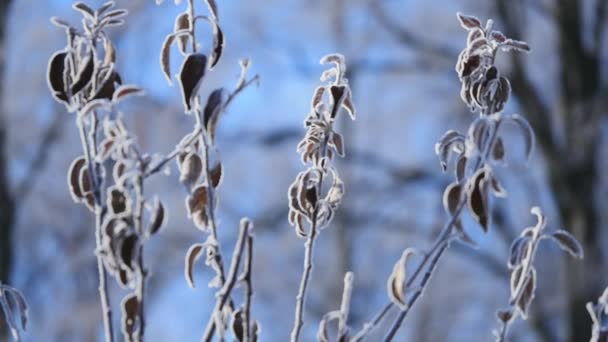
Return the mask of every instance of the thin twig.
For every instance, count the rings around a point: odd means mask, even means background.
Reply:
[[[239,268],[246,240],[246,236],[249,230],[249,224],[242,221],[237,242],[235,246],[231,263],[227,278],[222,287],[218,293],[219,298],[208,322],[205,332],[201,341],[207,342],[211,341],[213,334],[213,328],[216,316],[222,314],[223,307],[229,300],[231,292],[237,281],[238,270]]]
[[[243,278],[245,286],[245,301],[243,313],[244,335],[244,342],[251,342],[251,308],[253,292],[252,274],[253,270],[252,268],[253,256],[253,236],[250,234],[247,235],[246,248],[245,260],[244,269],[244,276]]]

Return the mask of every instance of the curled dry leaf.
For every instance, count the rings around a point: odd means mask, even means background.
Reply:
[[[484,232],[488,232],[489,222],[488,191],[486,176],[487,171],[484,169],[480,169],[473,175],[469,189],[469,193],[467,197],[467,203],[472,215],[479,224],[481,225]]]
[[[183,31],[181,30],[190,31],[190,20],[188,12],[184,12],[177,16],[175,22],[174,28],[174,32]],[[178,37],[178,47],[181,53],[185,54],[187,50],[187,44],[189,39],[189,35],[182,35]]]
[[[208,133],[212,142],[215,140],[216,129],[218,121],[226,99],[226,90],[223,88],[218,88],[213,91],[209,96],[203,112],[203,120],[204,126]]]
[[[194,184],[196,184],[202,174],[203,168],[203,163],[201,158],[195,152],[191,152],[186,155],[183,161],[180,165],[180,182],[186,186],[189,190]]]
[[[530,305],[533,300],[535,296],[536,282],[536,270],[532,267],[526,277],[521,294],[519,298],[516,303],[517,307],[521,314],[523,319],[527,319],[528,314]]]
[[[478,28],[482,28],[481,25],[481,21],[477,18],[473,16],[465,15],[459,12],[458,11],[457,16],[457,17],[462,27],[468,30],[472,30]]]
[[[206,68],[207,58],[204,54],[194,53],[187,56],[182,65],[179,75],[180,82],[185,109],[187,113],[192,112],[193,102],[198,93]]]
[[[138,317],[140,302],[136,294],[129,294],[123,299],[122,304],[122,328],[123,334],[127,340],[131,341],[131,337],[136,330],[136,325],[138,321]]]
[[[461,193],[462,186],[458,183],[454,182],[447,186],[444,192],[443,199],[443,205],[445,210],[449,215],[453,216],[460,203]]]
[[[170,57],[171,47],[176,37],[175,33],[167,36],[164,41],[161,49],[160,61],[161,69],[167,80],[170,86],[172,84],[172,80],[170,68]]]
[[[84,194],[80,185],[80,175],[82,170],[86,164],[86,159],[82,156],[75,159],[71,164],[68,173],[68,182],[70,193],[74,202],[78,202],[82,200],[84,196]]]
[[[573,257],[580,259],[584,258],[584,252],[582,247],[578,241],[573,235],[568,232],[564,230],[559,230],[550,234],[550,237],[558,244],[560,248],[567,252]]]
[[[206,230],[208,225],[208,216],[207,211],[210,204],[208,197],[208,190],[206,186],[200,185],[194,189],[192,193],[188,198],[187,202],[188,206],[188,211],[190,216],[197,227],[202,230]],[[209,210],[213,210],[210,207]]]
[[[113,95],[112,102],[115,104],[127,97],[132,96],[142,96],[145,94],[143,90],[139,87],[134,85],[120,85],[115,91]]]
[[[188,284],[191,288],[195,288],[193,277],[193,269],[194,265],[199,258],[206,247],[206,244],[193,244],[189,249],[186,255],[185,262],[185,277]]]
[[[67,51],[58,51],[50,58],[49,63],[47,69],[47,83],[50,90],[54,98],[59,102],[67,104],[68,100],[64,75],[66,68],[66,63]]]
[[[209,21],[213,27],[213,38],[214,36],[213,45],[213,49],[210,57],[209,66],[210,70],[214,68],[220,60],[223,52],[225,42],[224,39],[224,35],[222,30],[217,20],[213,19]]]
[[[213,188],[217,188],[220,185],[223,178],[223,170],[221,162],[218,162],[210,171],[209,175],[210,177],[210,183]]]
[[[166,215],[164,206],[161,201],[157,198],[155,198],[151,217],[148,231],[149,235],[153,235],[157,233],[163,226],[166,220]]]
[[[399,306],[402,310],[406,308],[406,290],[407,280],[406,269],[408,260],[415,252],[415,250],[411,248],[407,248],[403,253],[401,257],[398,262],[394,266],[393,271],[390,276],[387,283],[387,289],[389,297],[393,303]]]

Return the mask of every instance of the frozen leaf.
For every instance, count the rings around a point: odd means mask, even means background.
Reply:
[[[520,265],[522,261],[526,256],[529,250],[530,246],[530,238],[526,236],[521,236],[514,240],[510,248],[510,255],[508,265],[509,269],[514,269],[515,267]]]
[[[455,169],[455,177],[458,182],[460,182],[464,179],[466,168],[468,158],[462,153],[458,158]]]
[[[70,191],[72,198],[75,202],[79,202],[84,196],[83,192],[80,185],[80,178],[81,170],[85,167],[86,163],[86,159],[82,156],[75,159],[71,164],[68,173],[68,183]]]
[[[104,50],[105,52],[103,66],[108,66],[112,65],[116,63],[116,51],[114,46],[110,40],[108,39],[104,39]]]
[[[567,252],[573,257],[580,259],[584,258],[584,253],[583,249],[577,239],[573,235],[568,232],[564,230],[559,230],[550,234],[551,237],[563,250]]]
[[[220,185],[223,178],[223,172],[222,165],[219,161],[209,172],[210,172],[209,177],[210,175],[210,183],[213,188],[217,188]]]
[[[114,91],[112,102],[116,104],[117,103],[122,100],[126,97],[133,96],[143,96],[145,92],[141,88],[134,85],[121,85]]]
[[[317,87],[314,93],[313,97],[311,101],[311,108],[312,110],[316,110],[317,106],[321,103],[322,103],[324,93],[325,93],[326,88],[322,86],[318,86],[320,87]]]
[[[170,68],[170,57],[171,47],[176,37],[176,34],[169,34],[165,39],[161,48],[160,62],[161,68],[169,84],[172,85],[172,80]]]
[[[456,183],[452,183],[447,186],[444,192],[443,199],[443,205],[445,210],[449,215],[453,216],[460,203],[461,193],[462,188],[460,184]]]
[[[342,105],[347,111],[352,120],[355,120],[356,116],[356,110],[353,103],[352,102],[352,96],[351,91],[349,88],[347,91],[346,97],[345,95]]]
[[[335,119],[339,110],[342,105],[345,93],[346,93],[347,87],[345,86],[337,86],[335,85],[330,87],[330,91],[332,102],[331,119]]]
[[[67,22],[57,17],[52,16],[50,20],[52,24],[60,28],[66,29],[70,29],[71,27],[71,25]]]
[[[508,309],[503,309],[505,310],[498,310],[496,313],[497,317],[501,322],[506,323],[510,321],[511,320],[513,316],[513,312],[512,311]]]
[[[387,289],[389,297],[393,303],[400,307],[402,310],[406,308],[406,287],[408,279],[407,278],[406,269],[408,260],[415,252],[415,250],[411,248],[407,248],[403,253],[401,257],[398,262],[394,266],[393,271],[390,276],[387,283]]]
[[[210,69],[213,69],[217,64],[221,58],[223,52],[224,46],[224,34],[216,20],[211,20],[213,28],[213,38],[214,36],[213,45],[213,50],[210,57]]]
[[[91,20],[94,20],[95,16],[95,12],[88,6],[82,2],[78,2],[72,5],[73,9],[74,9],[80,12],[87,18]]]
[[[176,19],[174,26],[174,32],[185,30],[190,30],[190,24],[189,13],[185,12],[179,15]],[[178,47],[181,53],[185,54],[187,50],[187,44],[189,39],[189,35],[181,35],[178,39],[177,44],[178,42]]]
[[[186,255],[185,262],[185,276],[187,281],[190,288],[195,288],[193,277],[193,269],[194,265],[201,255],[206,246],[199,243],[200,244],[195,244],[190,247]]]
[[[105,13],[107,10],[115,6],[115,1],[107,1],[107,2],[97,9],[96,14],[98,17]]]
[[[194,152],[188,153],[183,162],[180,166],[180,182],[186,186],[187,188],[191,188],[194,184],[196,184],[202,173],[203,169],[203,164],[201,158]]]
[[[439,158],[444,173],[447,169],[447,165],[450,151],[455,145],[464,143],[464,136],[458,132],[453,130],[450,130],[445,133],[435,145],[435,152]]]
[[[206,230],[208,223],[207,209],[210,204],[208,196],[208,190],[206,186],[201,185],[196,187],[192,193],[188,198],[188,211],[194,222],[197,227],[202,230]]]
[[[506,37],[502,32],[493,30],[491,33],[491,35],[494,40],[500,43],[501,43],[505,42],[507,38]]]
[[[57,101],[62,102],[67,104],[68,100],[65,83],[64,76],[65,69],[66,63],[67,52],[63,51],[56,52],[50,59],[47,70],[47,82],[53,96]]]
[[[489,220],[489,212],[487,196],[486,171],[487,170],[481,169],[472,177],[472,183],[469,191],[467,203],[472,215],[481,226],[484,232],[488,232]]]
[[[231,327],[232,332],[235,338],[235,341],[240,342],[244,341],[245,337],[245,333],[243,317],[243,313],[241,309],[240,309],[233,311],[231,322],[232,322]]]
[[[127,340],[132,340],[130,338],[136,329],[136,324],[138,320],[138,316],[140,308],[140,303],[138,299],[136,294],[129,294],[123,299],[122,304],[122,330],[124,335]]]
[[[118,9],[109,12],[104,15],[104,19],[108,18],[117,19],[122,17],[128,15],[128,11],[125,9]]]
[[[115,188],[108,189],[108,194],[107,198],[108,206],[114,214],[122,214],[128,211],[128,200],[126,194],[122,190]]]
[[[125,237],[122,241],[120,249],[120,255],[122,264],[128,269],[131,270],[134,268],[134,263],[138,254],[137,250],[139,245],[139,239],[137,235],[132,234]]]
[[[507,192],[497,179],[493,176],[491,176],[491,180],[490,181],[491,187],[494,193],[497,197],[503,198],[507,196]]]
[[[531,50],[527,42],[510,39],[508,39],[501,45],[503,49],[509,51],[509,50],[513,50],[525,52],[530,52]]]
[[[227,92],[224,88],[218,88],[213,91],[209,96],[206,104],[204,110],[204,116],[203,121],[205,128],[209,134],[212,142],[215,140],[216,131],[219,118],[226,100],[226,96]]]
[[[502,138],[498,136],[492,150],[492,156],[494,160],[501,161],[504,159],[505,152]]]
[[[94,53],[92,49],[89,55],[83,62],[83,67],[79,71],[71,88],[71,94],[76,95],[90,83],[95,69],[95,58]]]
[[[516,304],[524,319],[526,319],[528,315],[530,305],[533,300],[535,296],[536,282],[536,272],[533,267],[528,274],[525,281],[520,297]]]
[[[332,132],[332,138],[329,143],[330,146],[334,148],[336,152],[339,156],[344,157],[345,153],[344,152],[344,147],[342,135],[336,132]]]
[[[462,27],[468,30],[471,30],[477,28],[481,28],[481,23],[479,19],[473,16],[465,15],[459,12],[458,11],[457,16],[457,17]]]
[[[152,216],[150,220],[149,231],[150,236],[156,234],[163,226],[166,219],[166,215],[164,206],[161,201],[157,198],[155,198],[153,207],[152,212]]]
[[[187,112],[191,113],[194,99],[197,95],[206,69],[207,57],[203,54],[195,53],[187,56],[182,65],[179,75],[184,105]]]
[[[96,93],[93,97],[93,99],[104,99],[111,100],[115,91],[117,85],[123,84],[122,83],[121,79],[118,73],[112,71],[108,73],[101,83],[101,85]]]

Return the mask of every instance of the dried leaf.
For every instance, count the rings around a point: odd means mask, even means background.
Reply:
[[[468,30],[471,30],[477,28],[482,28],[481,23],[479,19],[473,16],[465,15],[459,12],[458,11],[457,16],[457,17],[462,27]]]
[[[83,67],[79,71],[71,88],[71,92],[72,96],[76,95],[82,90],[91,82],[92,78],[95,68],[95,55],[92,49],[89,55],[83,63]]]
[[[335,85],[330,87],[330,91],[332,102],[331,118],[334,119],[336,118],[338,112],[342,105],[345,93],[346,93],[347,87],[345,86],[337,86]]]
[[[443,199],[443,205],[445,210],[449,215],[453,216],[460,203],[461,193],[461,189],[462,189],[461,185],[455,182],[447,186],[444,192]]]
[[[104,15],[102,20],[108,18],[117,19],[124,16],[128,15],[128,10],[124,9],[119,9],[111,11]]]
[[[122,190],[115,188],[109,188],[108,191],[107,201],[108,206],[114,214],[122,214],[127,212],[128,206],[128,200],[126,194]]]
[[[198,244],[193,244],[189,249],[186,255],[185,262],[185,276],[189,286],[194,289],[195,287],[193,276],[193,269],[194,265],[199,258],[202,254],[202,252],[206,246],[200,243]]]
[[[109,72],[103,80],[97,92],[92,99],[104,99],[111,100],[115,91],[117,85],[123,84],[122,83],[121,79],[118,73],[114,72]]]
[[[174,32],[185,30],[190,30],[190,20],[188,12],[184,12],[177,16],[174,26]],[[178,47],[181,53],[185,54],[187,50],[187,44],[190,37],[189,35],[182,35],[178,37]]]
[[[59,51],[54,54],[50,59],[47,69],[47,83],[50,90],[54,98],[59,102],[68,103],[68,100],[64,78],[64,74],[66,65],[67,52],[63,51]]]
[[[496,313],[497,317],[502,323],[506,323],[510,321],[511,320],[513,316],[513,312],[509,309],[505,309],[503,310],[498,310]]]
[[[455,170],[455,176],[457,181],[460,182],[464,179],[466,168],[468,158],[462,153],[458,158]]]
[[[191,113],[194,99],[197,95],[206,69],[207,57],[203,54],[195,53],[187,56],[183,63],[179,74],[181,90],[182,90],[183,100],[186,111]]]
[[[528,252],[530,247],[530,238],[526,236],[521,236],[514,240],[510,247],[510,254],[508,266],[511,270],[520,265],[522,261]]]
[[[80,202],[84,196],[82,189],[80,185],[80,177],[82,169],[86,166],[86,159],[82,156],[75,159],[71,164],[68,173],[68,183],[71,195],[74,202]]]
[[[213,49],[212,53],[210,57],[210,69],[214,68],[220,60],[223,52],[225,42],[224,41],[224,35],[222,30],[217,21],[213,20],[211,21],[213,28],[213,35],[214,39],[213,42]]]
[[[222,165],[219,161],[210,171],[210,183],[213,188],[217,188],[220,185],[223,178],[223,172]]]
[[[502,32],[493,30],[491,33],[492,38],[498,42],[501,43],[505,42],[507,38],[506,37]]]
[[[96,14],[99,17],[109,9],[115,6],[115,2],[113,1],[107,1],[107,2],[103,4],[100,8],[97,9]]]
[[[503,141],[501,137],[497,137],[497,138],[492,150],[492,155],[493,159],[499,161],[503,161],[505,153]]]
[[[352,96],[351,91],[349,88],[345,97],[342,104],[343,106],[347,111],[352,120],[355,120],[356,116],[356,110],[353,103],[352,102]]]
[[[161,69],[167,80],[169,85],[173,85],[172,80],[170,68],[170,57],[171,47],[176,37],[175,33],[167,36],[164,41],[161,49],[160,61]]]
[[[137,251],[139,244],[139,238],[136,234],[132,234],[127,236],[122,240],[120,248],[120,255],[122,264],[129,270],[133,270],[134,266],[134,263],[136,260],[138,252]]]
[[[154,235],[163,227],[165,220],[166,215],[164,206],[161,201],[157,198],[155,198],[153,207],[152,211],[152,215],[148,231],[150,235]]]
[[[507,192],[505,189],[496,178],[497,177],[491,176],[490,182],[492,190],[497,197],[504,198],[507,196]]]
[[[210,205],[208,197],[208,190],[206,186],[202,185],[196,187],[192,193],[188,198],[188,211],[194,222],[197,227],[202,230],[206,230],[208,224],[207,207]]]
[[[344,152],[344,147],[342,135],[336,132],[332,132],[332,138],[329,143],[330,146],[334,148],[336,152],[339,156],[344,157],[345,153]]]
[[[131,96],[142,96],[146,93],[141,88],[134,85],[121,85],[114,91],[112,102],[116,104],[117,103],[122,100],[126,97]]]
[[[218,17],[218,8],[216,3],[215,0],[205,0],[208,6],[209,10],[213,17],[217,19]]]
[[[91,20],[94,20],[95,16],[95,12],[88,6],[82,2],[76,2],[78,3],[74,3],[72,7],[76,10],[80,12],[86,17]]]
[[[471,179],[472,183],[469,191],[467,203],[472,215],[481,226],[484,232],[488,232],[489,220],[489,212],[487,196],[486,174],[486,170],[480,168]]]
[[[135,293],[127,295],[122,302],[122,330],[124,335],[127,340],[131,340],[130,336],[135,332],[136,328],[136,324],[138,320],[138,316],[140,308],[140,302]]]
[[[321,103],[322,103],[324,93],[325,93],[326,88],[322,86],[318,86],[320,87],[317,87],[314,93],[313,97],[311,101],[311,108],[312,110],[316,110],[317,106]]]
[[[533,300],[535,296],[536,282],[536,272],[533,267],[528,274],[525,281],[521,295],[519,299],[516,304],[518,308],[522,315],[523,319],[527,319],[528,314],[530,305]]]
[[[186,186],[189,190],[194,184],[196,184],[202,174],[203,168],[203,163],[200,157],[194,152],[188,153],[183,162],[180,166],[180,182]]]
[[[584,252],[582,247],[578,241],[573,235],[568,232],[564,230],[559,230],[550,234],[550,236],[564,251],[568,252],[571,256],[582,260],[584,256]]]
[[[232,322],[231,327],[232,332],[235,338],[235,341],[240,342],[244,341],[245,337],[245,332],[243,318],[243,313],[242,309],[238,309],[233,312],[231,322]]]
[[[226,90],[223,88],[219,88],[212,91],[208,98],[206,105],[204,109],[204,116],[203,120],[204,126],[210,136],[212,142],[215,140],[216,129],[222,109],[226,100]]]
[[[415,252],[415,250],[411,248],[407,248],[403,253],[401,257],[398,262],[394,266],[393,271],[390,276],[387,283],[387,289],[389,297],[393,303],[399,306],[402,310],[406,309],[407,305],[405,300],[407,279],[406,269],[408,260]]]
[[[57,17],[54,16],[50,18],[51,23],[56,26],[60,28],[67,29],[71,29],[72,27],[69,23]]]

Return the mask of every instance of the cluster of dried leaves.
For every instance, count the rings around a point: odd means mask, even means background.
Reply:
[[[2,311],[4,315],[4,319],[14,340],[18,342],[21,341],[21,332],[26,330],[28,319],[28,305],[21,291],[15,288],[0,282],[0,311]]]
[[[307,131],[305,136],[296,148],[301,155],[302,163],[308,166],[306,170],[300,172],[288,190],[289,214],[289,223],[294,227],[298,237],[307,239],[305,246],[304,268],[296,303],[294,325],[291,335],[291,341],[298,341],[304,322],[303,313],[307,287],[312,269],[314,246],[315,240],[321,230],[329,225],[344,195],[344,184],[331,162],[335,155],[344,156],[344,144],[342,135],[334,130],[335,121],[342,108],[350,115],[351,119],[355,120],[355,110],[348,81],[345,76],[346,68],[344,57],[339,54],[330,54],[321,59],[320,64],[334,64],[322,74],[320,79],[327,84],[317,87],[313,95],[310,111],[304,122]],[[347,331],[346,322],[350,300],[350,289],[352,289],[352,274],[345,279],[345,291],[343,307],[339,314],[330,313],[324,317],[319,329],[319,340],[328,341],[326,327],[330,320],[339,319],[338,340],[345,340]],[[322,185],[331,175],[331,183],[329,187]]]

